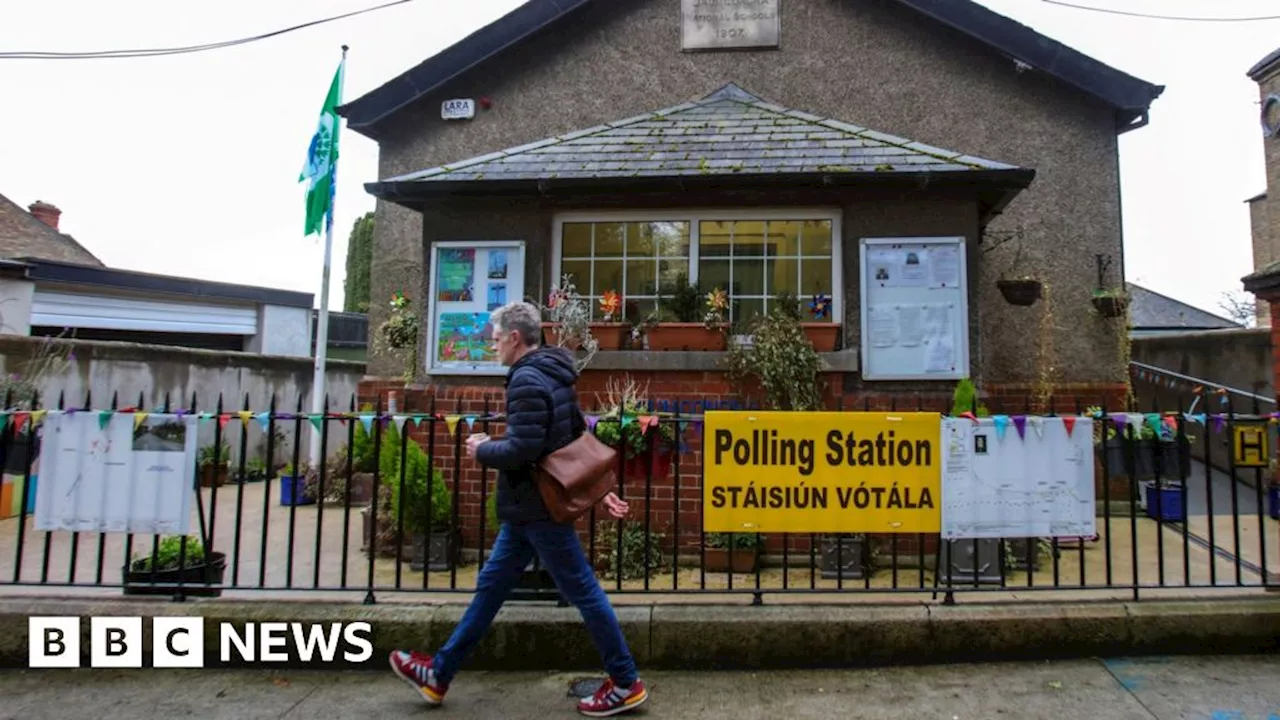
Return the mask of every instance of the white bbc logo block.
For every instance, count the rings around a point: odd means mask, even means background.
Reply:
[[[204,622],[202,617],[154,617],[152,621],[153,645],[152,649],[153,667],[160,668],[196,668],[204,666]]]
[[[29,617],[28,643],[29,649],[29,667],[38,668],[78,668],[80,664],[80,619],[76,617],[34,617]]]
[[[142,668],[142,656],[143,634],[141,617],[92,617],[90,639],[91,666],[97,668]]]

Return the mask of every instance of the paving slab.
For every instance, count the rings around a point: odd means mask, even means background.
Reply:
[[[1280,716],[1280,657],[1261,655],[1205,658],[1161,657],[1136,660],[1037,662],[843,670],[762,672],[666,672],[646,674],[652,700],[634,717],[768,720],[833,718],[960,720],[1058,720],[1075,717],[1102,720],[1270,720]],[[374,672],[178,670],[146,670],[0,671],[0,720],[152,719],[182,717],[319,719],[364,717],[469,720],[483,718],[535,718],[539,720],[577,717],[570,688],[583,675],[542,672],[461,674],[455,682],[444,707],[432,710],[389,671]]]

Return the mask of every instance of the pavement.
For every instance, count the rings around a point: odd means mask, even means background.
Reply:
[[[1262,656],[1185,657],[934,666],[885,669],[764,672],[656,672],[645,675],[652,699],[633,717],[723,719],[911,718],[915,720],[1060,720],[1065,717],[1098,720],[1280,720],[1280,657]],[[146,670],[53,670],[0,672],[0,719],[102,720],[190,717],[247,720],[262,718],[420,718],[464,720],[483,718],[536,718],[540,720],[577,717],[570,689],[583,676],[554,673],[464,673],[457,678],[443,708],[431,709],[390,672]]]

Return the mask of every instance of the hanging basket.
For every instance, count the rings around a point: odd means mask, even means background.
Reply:
[[[1021,279],[1023,280],[997,280],[997,286],[1005,300],[1009,303],[1016,306],[1032,306],[1041,297],[1042,283],[1037,280]]]
[[[1106,318],[1114,318],[1122,316],[1127,308],[1128,297],[1124,295],[1112,296],[1114,295],[1094,295],[1091,300],[1093,305],[1100,315]]]

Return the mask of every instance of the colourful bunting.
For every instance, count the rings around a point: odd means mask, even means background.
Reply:
[[[1075,426],[1076,420],[1075,416],[1063,416],[1062,420],[1067,434],[1069,438],[1071,437]]]
[[[48,411],[46,410],[33,410],[30,415],[33,427],[38,427],[42,422]]]
[[[1025,416],[1019,415],[1012,418],[1014,425],[1018,432],[1020,439],[1025,439],[1025,429],[1027,421],[1027,417]]]
[[[659,418],[655,416],[640,416],[638,419],[643,432],[658,426],[659,422]]]
[[[976,424],[980,423],[975,414],[971,411],[966,411],[959,416],[963,418],[969,419]]]
[[[1215,414],[1213,417],[1213,431],[1219,433],[1223,431],[1225,424],[1225,417],[1220,414]]]
[[[998,439],[1003,440],[1006,434],[1008,426],[1010,422],[1010,418],[1005,415],[996,415],[993,419],[995,428],[997,433]]]
[[[450,436],[454,436],[458,422],[461,420],[461,416],[455,415],[446,415],[445,420],[447,429]]]
[[[238,412],[238,415],[242,421],[242,425],[247,431],[249,423],[253,416],[253,412],[246,410]]]
[[[1044,427],[1043,418],[1039,417],[1032,417],[1027,420],[1035,432],[1038,438],[1043,439]]]
[[[271,417],[269,412],[261,412],[255,416],[261,427],[264,432],[269,430],[270,428]]]
[[[587,428],[594,432],[596,426],[599,420],[599,417],[594,415],[584,415],[585,420]]]
[[[134,416],[134,429],[137,430],[141,426],[148,416],[148,414],[144,412],[137,412]]]
[[[224,428],[229,421],[231,416],[225,413],[218,416],[218,421],[220,427]]]
[[[373,416],[370,414],[364,414],[359,416],[359,419],[364,429],[366,434],[372,435],[372,426]]]
[[[313,415],[309,418],[312,425],[317,432],[323,432],[323,415]]]
[[[473,431],[475,422],[477,418],[474,416],[468,416],[465,418],[467,423],[469,431]]]
[[[101,430],[105,430],[111,422],[113,415],[112,411],[99,411],[99,426]]]

